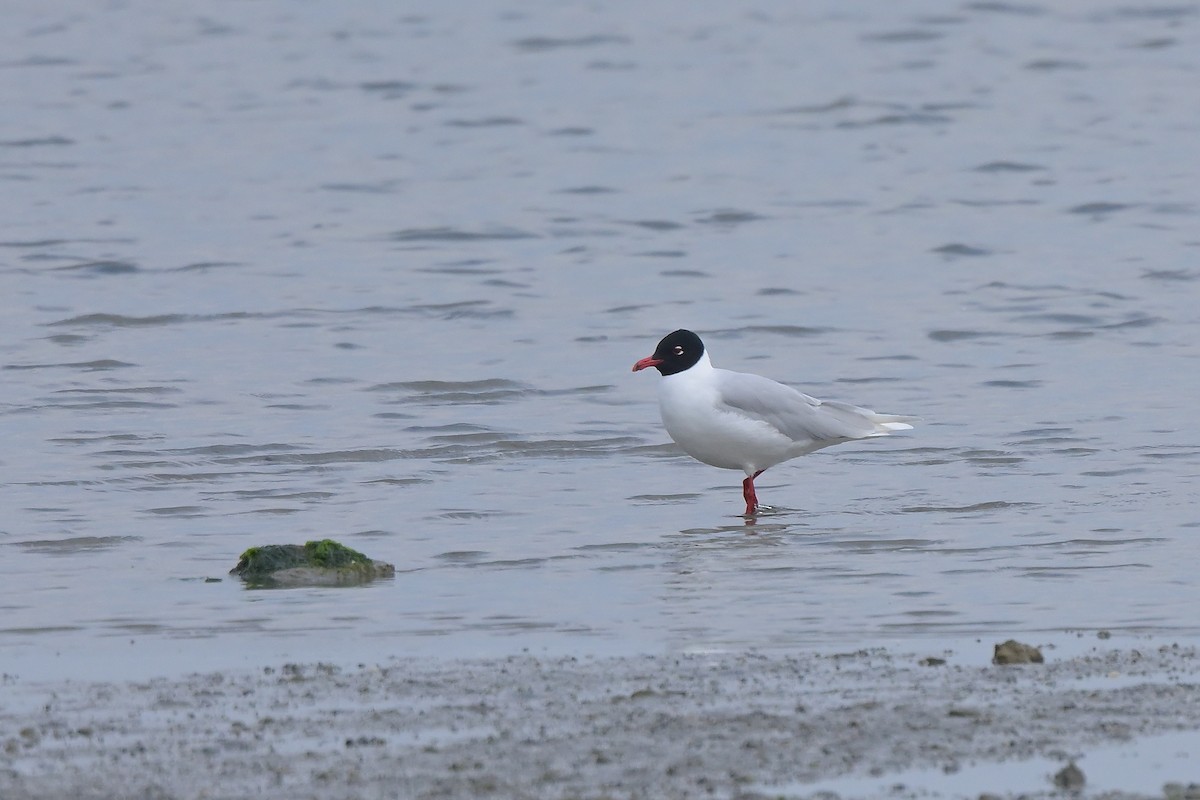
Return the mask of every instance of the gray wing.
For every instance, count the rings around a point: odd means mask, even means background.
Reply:
[[[834,442],[884,435],[890,430],[911,427],[907,425],[883,426],[890,420],[901,421],[905,418],[877,414],[871,410],[837,402],[819,400],[790,387],[757,375],[717,370],[720,401],[730,410],[767,423],[796,442]]]

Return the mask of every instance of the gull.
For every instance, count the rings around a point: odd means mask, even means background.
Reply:
[[[742,484],[747,516],[755,516],[760,509],[753,481],[769,467],[828,446],[861,439],[875,438],[910,429],[916,417],[877,413],[870,409],[833,401],[823,401],[765,377],[715,368],[699,335],[681,328],[662,338],[653,354],[634,363],[633,372],[652,367],[660,371],[659,397],[661,417],[668,434],[691,457],[718,468],[742,470],[747,476]]]

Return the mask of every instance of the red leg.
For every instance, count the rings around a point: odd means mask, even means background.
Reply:
[[[743,481],[743,494],[746,504],[745,516],[751,516],[757,513],[758,503],[753,480],[762,474],[763,470],[759,470]]]

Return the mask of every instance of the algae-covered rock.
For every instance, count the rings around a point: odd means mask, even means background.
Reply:
[[[230,574],[240,576],[248,585],[266,587],[329,586],[355,585],[394,576],[395,569],[393,565],[371,559],[361,553],[330,539],[310,541],[302,545],[271,545],[247,548]]]

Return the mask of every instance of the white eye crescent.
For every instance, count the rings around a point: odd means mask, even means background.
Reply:
[[[685,352],[684,351],[683,347],[677,345],[674,349],[674,354],[677,355],[681,355]]]

